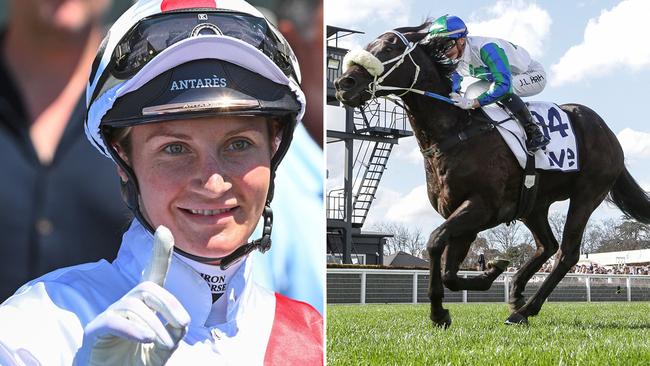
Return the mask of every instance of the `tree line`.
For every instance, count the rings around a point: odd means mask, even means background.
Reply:
[[[472,244],[467,256],[460,268],[473,270],[477,268],[479,255],[483,254],[487,260],[495,258],[502,258],[510,260],[513,266],[519,267],[534,255],[536,248],[535,241],[532,235],[522,222],[515,221],[509,225],[503,224],[480,233]],[[650,226],[623,217],[618,219],[590,220],[585,230],[581,245],[581,253],[596,253],[643,249],[650,249]],[[373,225],[373,230],[394,235],[387,239],[384,248],[384,255],[389,255],[402,251],[421,258],[428,259],[426,245],[430,232],[425,232],[420,228],[410,228],[403,223],[389,222],[384,222]],[[549,216],[550,225],[554,235],[560,244],[565,221],[567,215],[555,212]]]

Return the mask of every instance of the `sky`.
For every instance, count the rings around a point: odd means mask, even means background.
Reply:
[[[446,14],[458,15],[467,23],[470,35],[499,37],[525,47],[534,58],[546,68],[548,82],[543,92],[528,99],[559,103],[578,103],[588,106],[599,114],[617,136],[625,153],[627,169],[645,190],[650,191],[650,118],[644,109],[650,104],[650,42],[650,22],[646,19],[650,9],[650,1],[646,0],[543,1],[507,0],[498,1],[464,0],[437,2],[418,0],[359,0],[352,2],[345,0],[325,0],[326,12],[325,24],[362,31],[366,34],[347,37],[339,42],[339,47],[352,48],[363,46],[386,31],[398,27],[419,25],[428,17],[434,18]],[[395,146],[364,228],[368,231],[373,224],[384,221],[401,222],[414,229],[422,230],[425,236],[443,222],[443,218],[430,206],[426,193],[423,161],[414,137],[403,139]],[[344,152],[342,142],[326,145],[328,172],[327,190],[342,188]],[[326,112],[327,130],[344,130],[344,108],[327,106]],[[592,221],[621,217],[620,211],[612,205],[604,203],[592,214]],[[550,211],[565,213],[568,207],[568,201],[553,204]]]

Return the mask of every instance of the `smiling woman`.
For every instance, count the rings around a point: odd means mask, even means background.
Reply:
[[[93,365],[233,364],[256,365],[296,364],[317,365],[323,363],[322,316],[312,307],[265,289],[253,281],[251,251],[267,252],[271,246],[272,210],[275,172],[290,145],[296,125],[304,113],[305,97],[299,85],[299,69],[292,49],[279,32],[253,7],[241,0],[208,1],[162,1],[139,1],[114,24],[97,53],[87,89],[86,135],[98,150],[117,164],[124,200],[135,216],[123,239],[117,260],[66,268],[30,282],[0,307],[0,365],[19,365],[58,360],[58,364]],[[248,241],[261,218],[263,228],[259,239]],[[15,329],[30,329],[29,335]]]
[[[131,164],[140,184],[143,216],[155,227],[163,225],[169,228],[174,234],[178,248],[194,255],[206,257],[223,257],[231,253],[250,237],[262,213],[270,179],[270,164],[272,153],[272,141],[266,119],[262,117],[234,117],[193,119],[143,125],[134,127],[131,133],[131,160],[125,154],[121,155],[126,162]],[[126,174],[122,173],[122,179],[127,180]]]

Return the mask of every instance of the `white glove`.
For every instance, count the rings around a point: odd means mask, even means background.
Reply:
[[[171,356],[186,333],[191,318],[179,301],[163,287],[171,260],[174,243],[174,239],[170,231],[164,226],[159,226],[155,233],[153,250],[151,259],[144,271],[140,283],[85,326],[83,343],[75,358],[74,365],[164,365]],[[168,323],[164,326],[156,312]]]
[[[469,99],[461,96],[460,94],[454,92],[450,94],[450,98],[454,101],[454,105],[458,107],[466,110],[475,108],[474,107],[475,99]]]

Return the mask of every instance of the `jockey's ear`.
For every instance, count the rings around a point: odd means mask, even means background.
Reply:
[[[457,40],[458,57],[462,57],[464,53],[465,47],[467,41],[466,37],[462,37]]]

